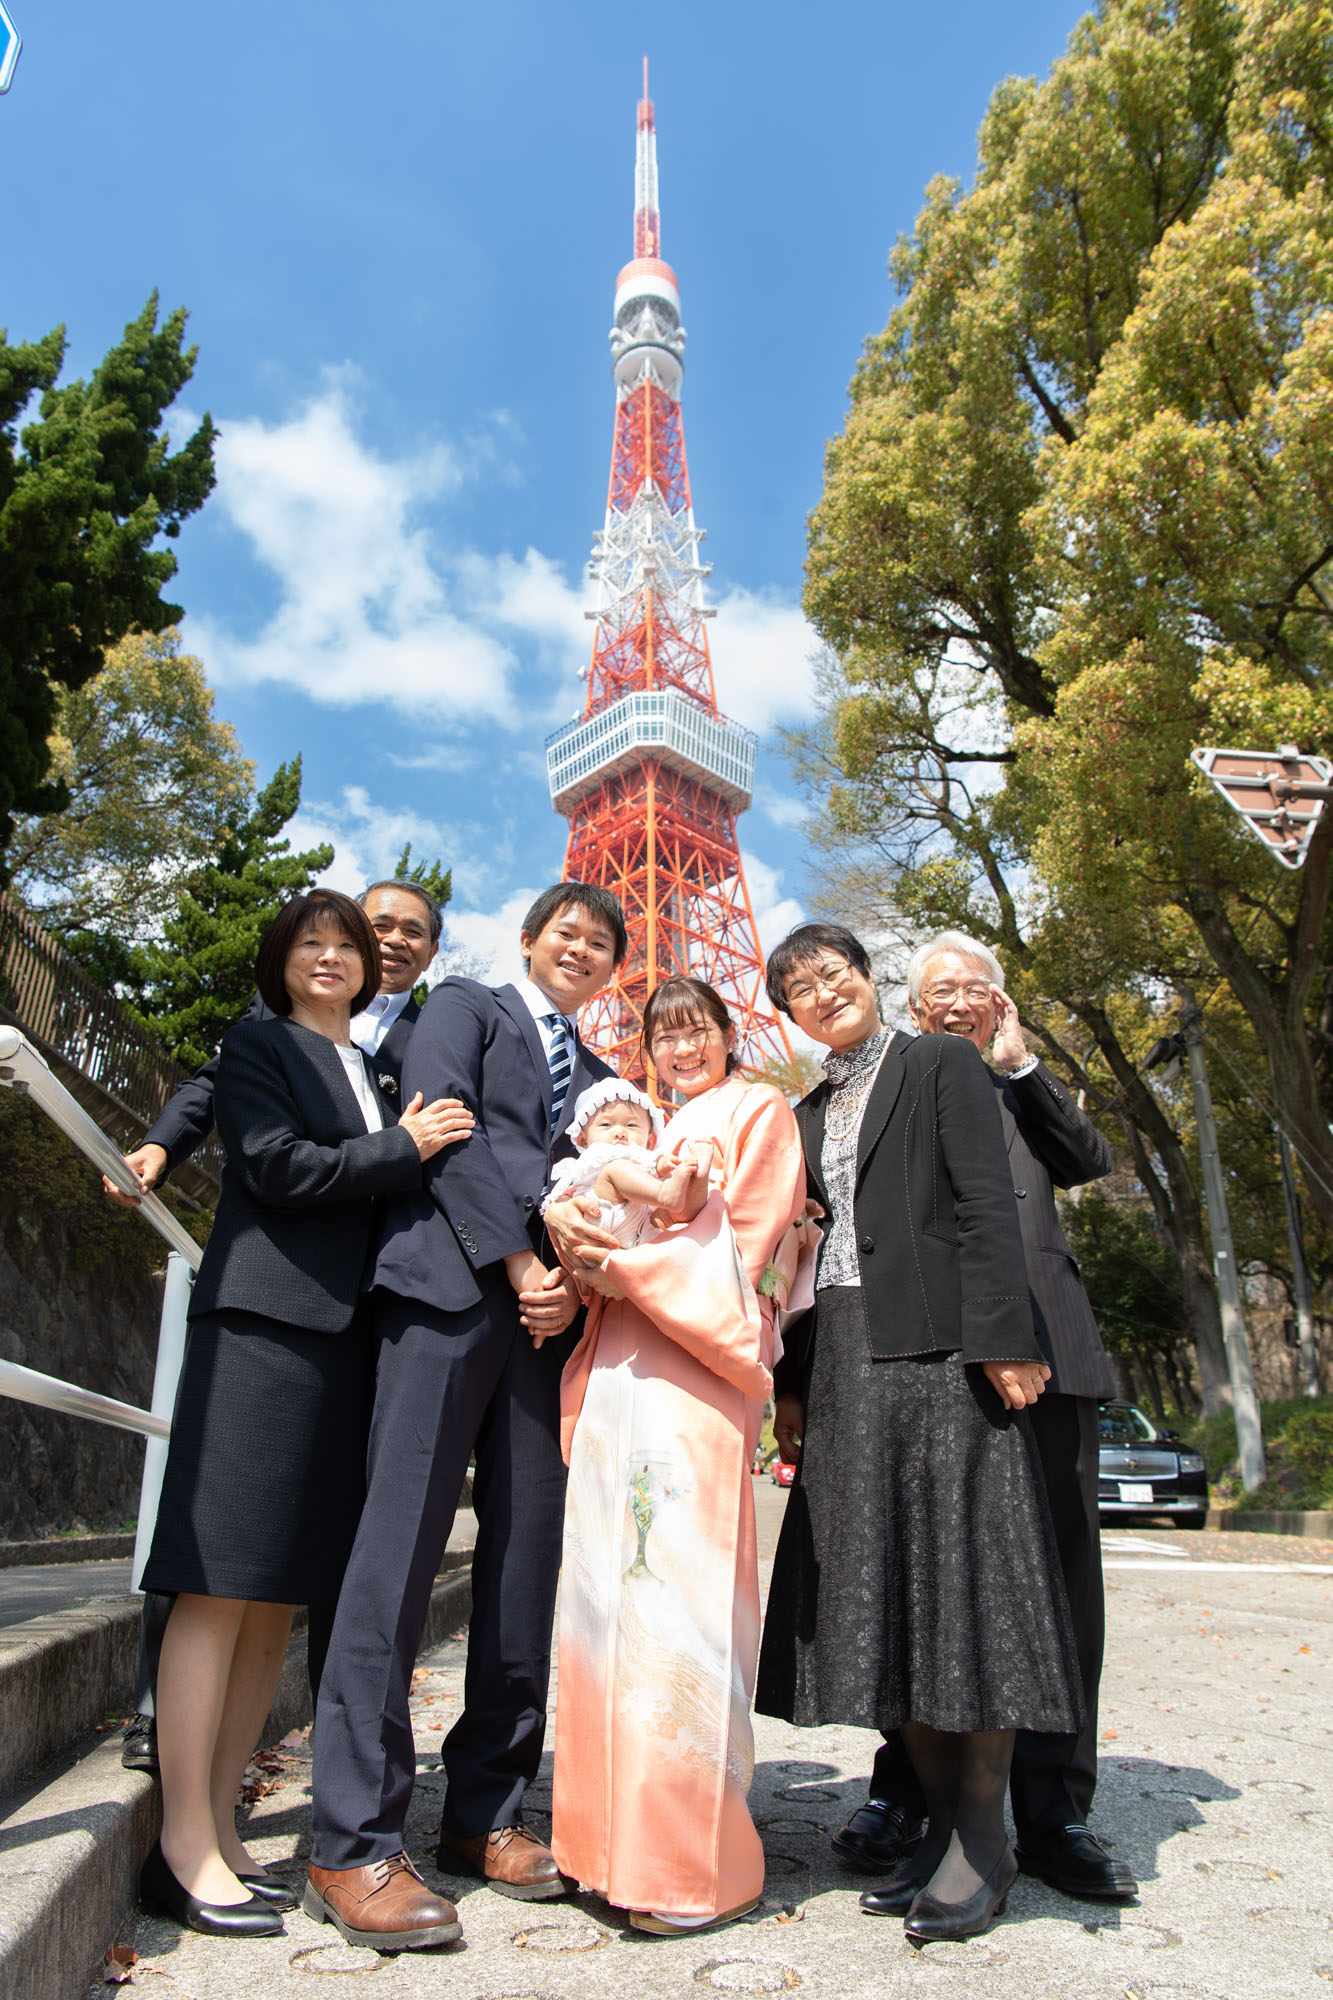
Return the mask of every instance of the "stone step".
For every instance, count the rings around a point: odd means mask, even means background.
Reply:
[[[137,1598],[89,1606],[12,1628],[1,1640],[30,1634],[0,1659],[0,1747],[8,1748],[16,1716],[23,1718],[20,1747],[8,1750],[10,1764],[36,1754],[38,1744],[60,1737],[65,1747],[24,1783],[7,1782],[0,1803],[0,2000],[82,2000],[136,1895],[138,1872],[161,1823],[156,1780],[120,1766],[120,1729],[99,1733],[74,1715],[101,1721],[108,1709],[124,1712],[131,1700],[140,1604]],[[466,1621],[471,1608],[470,1546],[452,1548],[434,1590],[420,1650],[430,1650]],[[303,1634],[293,1638],[263,1742],[273,1743],[311,1719]],[[89,1674],[90,1688],[80,1686],[80,1667]]]

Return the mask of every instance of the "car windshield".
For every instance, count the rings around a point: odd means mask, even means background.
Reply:
[[[1102,1404],[1099,1413],[1099,1431],[1101,1444],[1105,1446],[1126,1446],[1150,1443],[1158,1438],[1157,1430],[1144,1413],[1135,1406],[1124,1404]]]

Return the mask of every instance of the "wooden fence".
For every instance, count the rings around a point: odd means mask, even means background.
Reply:
[[[0,1007],[66,1078],[71,1070],[91,1088],[77,1093],[112,1138],[126,1150],[137,1142],[190,1072],[169,1058],[160,1042],[77,964],[10,892],[0,890]],[[183,1185],[197,1177],[207,1184],[200,1192],[215,1201],[223,1154],[214,1134],[194,1155],[179,1177]]]

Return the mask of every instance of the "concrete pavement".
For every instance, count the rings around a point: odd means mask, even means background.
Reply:
[[[138,1951],[140,1983],[166,2000],[298,2000],[312,1975],[337,1986],[370,1979],[376,2000],[586,2000],[685,2000],[690,1994],[807,1992],[813,2000],[865,1995],[997,1995],[999,2000],[1297,2000],[1333,1994],[1333,1545],[1268,1537],[1160,1532],[1150,1526],[1106,1535],[1109,1624],[1096,1830],[1136,1868],[1143,1894],[1135,1906],[1076,1903],[1021,1877],[1004,1918],[984,1939],[913,1952],[896,1920],[864,1919],[856,1908],[861,1879],[834,1863],[827,1837],[862,1793],[875,1739],[863,1730],[802,1731],[759,1717],[753,1809],[769,1856],[765,1904],[753,1918],[719,1933],[670,1941],[641,1938],[593,1896],[526,1906],[431,1866],[442,1784],[437,1744],[459,1707],[466,1637],[460,1632],[425,1660],[415,1688],[420,1774],[408,1843],[425,1876],[456,1898],[465,1928],[461,1946],[384,1958],[344,1946],[331,1929],[292,1914],[285,1937],[260,1944],[213,1941],[140,1916],[120,1940]],[[308,1848],[309,1746],[300,1738],[278,1753],[249,1818],[252,1848],[299,1885]],[[770,1557],[785,1494],[757,1481],[762,1550]],[[529,1817],[544,1830],[550,1779],[548,1756]]]

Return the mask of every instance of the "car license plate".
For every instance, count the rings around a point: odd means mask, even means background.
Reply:
[[[1147,1505],[1153,1501],[1153,1489],[1150,1483],[1119,1483],[1119,1496],[1122,1504],[1132,1504]]]

